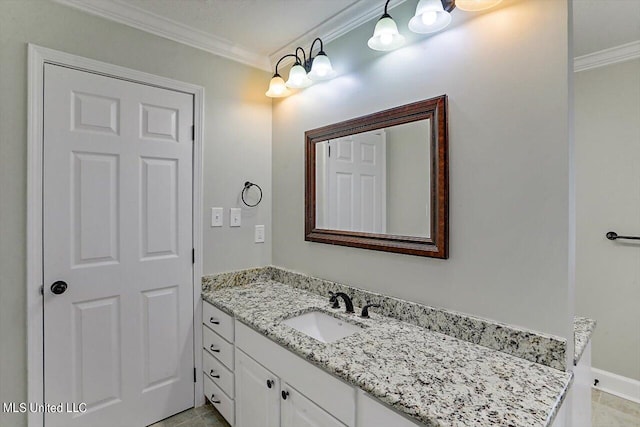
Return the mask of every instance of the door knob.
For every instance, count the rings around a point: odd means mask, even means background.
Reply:
[[[51,290],[54,294],[58,295],[62,294],[66,291],[68,286],[66,282],[62,281],[55,281],[51,286]]]

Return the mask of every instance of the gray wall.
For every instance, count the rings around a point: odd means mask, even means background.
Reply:
[[[614,230],[621,234],[640,235],[640,60],[636,60],[576,73],[575,78],[575,104],[577,239],[576,276],[576,313],[597,319],[598,325],[593,338],[592,363],[595,367],[640,381],[640,247],[637,243],[611,242],[604,237],[607,231]]]
[[[386,128],[386,137],[387,225],[386,233],[391,234],[430,237],[430,181],[430,120],[422,120],[417,122]]]
[[[316,85],[273,104],[274,264],[410,300],[453,309],[562,336],[572,337],[569,291],[569,66],[569,15],[568,0],[539,0],[535,1],[507,1],[489,13],[477,15],[454,13],[456,19],[470,17],[445,31],[388,54],[373,52],[365,45],[374,27],[373,21],[324,47],[341,77]],[[392,107],[444,94],[449,95],[450,163],[450,260],[441,260],[304,242],[304,131]],[[415,3],[407,2],[393,10],[392,14],[404,32]]]
[[[269,264],[271,257],[271,101],[263,95],[270,77],[267,73],[121,25],[47,1],[0,0],[0,150],[0,401],[26,401],[26,314],[25,267],[27,115],[27,42],[204,86],[206,90],[204,177],[204,205],[206,210],[204,235],[205,249],[205,273]],[[208,207],[225,206],[225,224],[228,224],[228,208],[238,206],[239,193],[246,179],[261,184],[266,195],[258,209],[243,212],[243,226],[239,229],[211,229]],[[267,244],[253,245],[253,224],[265,224],[267,229]],[[20,426],[26,424],[26,416],[1,414],[0,425]]]

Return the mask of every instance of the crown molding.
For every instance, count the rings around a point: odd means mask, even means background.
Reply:
[[[574,58],[574,72],[579,72],[588,70],[613,64],[630,60],[640,58],[640,40],[624,44],[585,55]]]
[[[122,0],[99,1],[93,0],[52,0],[58,3],[132,27],[165,38],[238,62],[266,71],[271,71],[271,64],[269,58],[237,45],[230,41],[204,32],[167,18],[128,4]]]
[[[384,2],[380,2],[368,0],[359,0],[327,20],[291,42],[269,55],[273,67],[281,57],[286,54],[294,52],[296,47],[300,46],[305,47],[310,46],[312,42],[316,37],[320,37],[324,43],[328,43],[340,37],[354,29],[371,20],[382,15],[384,11]],[[407,0],[394,0],[388,9],[391,9],[405,2]],[[293,63],[293,59],[286,58],[281,64],[285,65]]]

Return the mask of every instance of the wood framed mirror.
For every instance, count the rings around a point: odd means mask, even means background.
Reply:
[[[442,96],[409,104],[305,132],[305,240],[316,242],[445,259],[448,258],[448,144],[447,96]]]

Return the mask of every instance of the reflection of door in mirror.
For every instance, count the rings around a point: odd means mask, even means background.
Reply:
[[[316,144],[316,222],[318,228],[374,233],[386,233],[386,143],[384,130],[376,130],[326,141]]]

